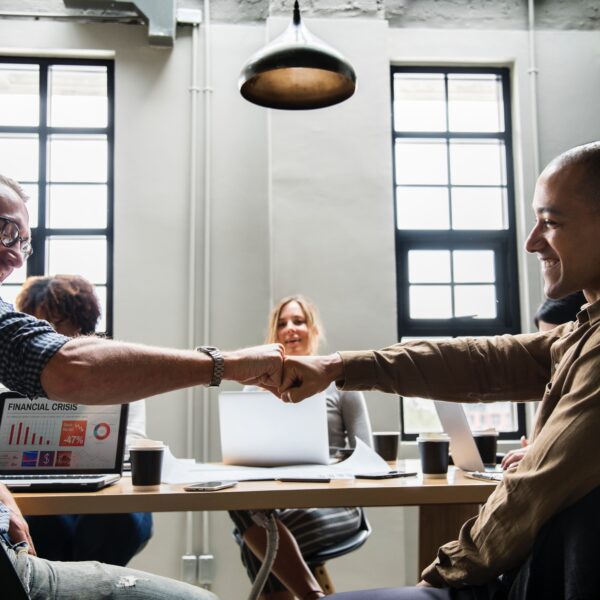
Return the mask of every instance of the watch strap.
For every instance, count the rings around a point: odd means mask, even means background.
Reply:
[[[213,359],[213,370],[211,380],[209,386],[212,387],[218,387],[221,383],[225,367],[225,361],[219,349],[212,346],[200,346],[195,349],[198,351],[207,354]]]

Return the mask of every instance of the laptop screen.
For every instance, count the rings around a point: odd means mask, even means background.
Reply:
[[[13,392],[0,393],[0,474],[72,474],[121,473],[127,418],[127,405],[100,405],[92,406],[61,402],[41,398],[32,400]]]
[[[318,394],[297,404],[286,404],[267,391],[244,391],[242,392],[220,392],[219,397],[219,410],[222,453],[223,463],[250,466],[275,466],[301,464],[329,464],[329,452],[326,401],[324,393]]]

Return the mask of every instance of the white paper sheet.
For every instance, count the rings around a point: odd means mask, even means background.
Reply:
[[[367,445],[357,438],[356,448],[350,457],[340,462],[329,465],[298,465],[283,467],[249,467],[208,463],[197,463],[192,459],[176,459],[167,447],[163,460],[162,481],[169,484],[184,484],[217,480],[233,480],[238,481],[261,480],[273,480],[285,477],[303,478],[312,477],[327,477],[333,479],[353,479],[355,474],[372,474],[390,471],[389,465]]]

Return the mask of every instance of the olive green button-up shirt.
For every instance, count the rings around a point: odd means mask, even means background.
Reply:
[[[403,395],[459,402],[524,401],[541,400],[540,410],[529,450],[515,471],[508,473],[480,510],[479,515],[463,524],[458,539],[441,546],[434,562],[423,571],[422,578],[436,586],[460,587],[483,584],[523,563],[530,551],[538,531],[552,516],[575,502],[600,485],[600,325],[600,301],[582,308],[575,322],[566,324],[544,333],[474,339],[457,339],[439,342],[415,341],[399,344],[378,351],[358,352],[340,352],[344,366],[344,380],[337,385],[346,390],[379,390]]]

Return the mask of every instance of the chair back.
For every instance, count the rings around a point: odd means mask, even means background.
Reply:
[[[361,509],[361,522],[358,530],[353,534],[347,538],[333,545],[320,550],[313,554],[305,558],[307,564],[311,567],[324,563],[331,559],[339,557],[354,551],[362,547],[370,535],[372,530],[365,514],[364,509]]]

